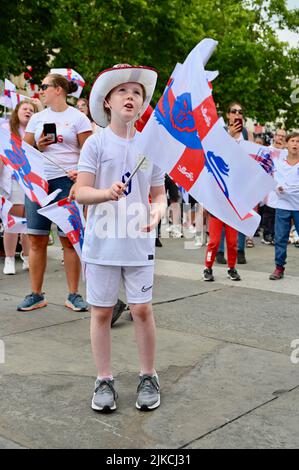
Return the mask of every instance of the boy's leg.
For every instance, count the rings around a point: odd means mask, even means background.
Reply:
[[[157,374],[156,374],[154,365],[155,361],[156,337],[156,328],[151,301],[152,295],[154,265],[149,266],[131,267],[123,268],[123,276],[127,297],[134,323],[140,363],[140,371],[139,384],[137,389],[138,395],[136,406],[139,410],[146,411],[156,409],[160,404],[160,388]]]
[[[91,306],[91,316],[90,333],[92,350],[97,370],[97,378],[95,384],[95,388],[92,400],[91,407],[95,410],[103,412],[110,412],[116,409],[116,404],[117,394],[114,388],[114,382],[111,367],[111,323],[113,308],[117,301],[120,281],[120,274],[121,268],[117,266],[106,266],[91,264],[86,264],[87,301]]]
[[[91,306],[91,314],[90,333],[92,350],[97,370],[97,377],[108,377],[112,375],[111,366],[111,323],[113,307],[101,307]]]
[[[275,220],[275,262],[276,266],[283,268],[286,263],[287,253],[287,247],[291,225],[291,211],[286,210],[282,209],[276,209]]]
[[[110,362],[111,350],[111,340],[110,333],[113,308],[117,301],[120,283],[121,273],[121,267],[117,266],[107,266],[87,263],[85,275],[86,277],[86,295],[87,301],[91,306],[91,327],[90,329],[92,349],[99,377],[111,376],[111,366]]]
[[[141,375],[145,374],[152,375],[155,373],[154,365],[155,359],[156,337],[156,329],[152,306],[151,302],[143,304],[130,304],[130,309],[134,322],[136,342],[137,342],[140,364],[140,371]]]

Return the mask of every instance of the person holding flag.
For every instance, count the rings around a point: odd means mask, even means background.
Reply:
[[[78,86],[73,81],[69,82],[63,76],[56,74],[50,74],[44,78],[40,87],[40,95],[46,109],[32,116],[27,126],[24,140],[44,154],[44,168],[49,188],[49,194],[60,188],[60,193],[53,202],[63,199],[69,195],[71,188],[77,177],[77,168],[80,150],[85,141],[92,133],[90,121],[85,115],[73,107],[69,106],[66,100],[68,94],[76,90]],[[47,261],[47,249],[51,225],[51,221],[38,213],[39,205],[25,197],[25,203],[30,246],[29,257],[29,271],[32,291],[16,308],[21,311],[28,311],[46,306],[47,302],[42,291],[43,280]],[[89,307],[78,292],[78,287],[80,275],[80,261],[72,245],[63,232],[58,227],[58,232],[63,249],[64,257],[64,264],[68,285],[69,292],[65,305],[75,311],[85,311]],[[51,127],[51,135],[45,132]]]
[[[92,409],[104,412],[115,410],[117,397],[111,367],[111,339],[110,326],[113,308],[118,296],[120,280],[123,280],[130,309],[134,322],[140,362],[140,373],[136,406],[140,410],[153,410],[160,405],[160,389],[158,377],[154,367],[156,334],[154,317],[151,303],[154,271],[155,229],[166,208],[166,200],[164,184],[164,172],[147,160],[143,159],[136,145],[134,121],[143,114],[149,103],[155,88],[157,73],[153,68],[120,64],[100,73],[92,87],[89,101],[91,114],[95,122],[105,129],[91,136],[83,147],[80,155],[78,179],[76,185],[76,200],[80,203],[89,205],[82,258],[86,265],[87,300],[91,305],[91,343],[98,374],[91,405]],[[136,210],[141,210],[136,220],[133,215]],[[151,195],[152,204],[150,213],[149,194]],[[137,228],[133,234],[130,230],[133,226]],[[138,164],[139,170],[134,174]]]
[[[3,123],[1,127],[8,130],[21,140],[24,136],[26,127],[32,115],[38,111],[37,107],[33,101],[25,100],[17,104],[11,115],[9,122]],[[6,186],[9,193],[7,195],[9,200],[13,205],[9,214],[19,217],[24,217],[25,211],[24,205],[25,199],[25,195],[15,177],[8,174],[8,171],[4,173],[3,163],[0,159],[0,193],[6,192],[2,186]],[[16,273],[15,264],[15,255],[19,234],[17,233],[11,233],[5,229],[3,240],[5,255],[5,259],[3,273],[7,275],[13,275]],[[29,243],[27,235],[23,233],[21,237],[22,246],[23,270],[29,270],[29,261],[28,257],[29,251]],[[3,177],[5,177],[5,181],[3,185],[1,183]]]

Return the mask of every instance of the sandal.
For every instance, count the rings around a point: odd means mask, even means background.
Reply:
[[[253,240],[249,238],[246,240],[246,246],[247,248],[251,248],[255,246]]]

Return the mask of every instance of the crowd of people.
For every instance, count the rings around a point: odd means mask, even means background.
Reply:
[[[21,102],[12,113],[9,122],[2,125],[41,152],[50,193],[58,188],[62,190],[53,202],[69,197],[84,205],[87,218],[82,255],[86,281],[86,302],[79,292],[81,262],[72,245],[62,230],[58,226],[58,234],[62,248],[68,291],[65,305],[75,311],[86,311],[91,305],[91,344],[97,371],[97,376],[91,405],[94,410],[106,412],[116,410],[117,396],[111,364],[111,326],[123,311],[125,304],[118,299],[119,287],[122,279],[134,324],[140,363],[136,407],[140,410],[153,410],[160,405],[160,387],[155,365],[156,333],[152,304],[152,291],[154,271],[154,246],[161,247],[161,219],[169,221],[168,236],[180,239],[186,232],[193,237],[195,246],[207,245],[203,281],[214,281],[213,266],[215,261],[227,264],[227,275],[233,282],[242,280],[235,264],[246,263],[245,249],[254,247],[254,241],[205,211],[192,197],[185,194],[167,174],[150,162],[130,179],[137,162],[136,128],[144,126],[146,119],[141,119],[148,110],[158,76],[154,69],[121,64],[101,73],[94,82],[89,99],[79,98],[75,107],[68,105],[67,97],[76,87],[75,83],[58,74],[49,74],[41,81],[40,94],[44,109],[38,111],[35,103],[29,100]],[[295,246],[299,246],[299,133],[276,129],[272,147],[286,150],[274,162],[274,177],[277,184],[276,190],[255,209],[262,214],[262,244],[275,244],[275,268],[269,279],[278,280],[283,278],[287,254],[287,247],[291,230],[295,241]],[[29,271],[31,291],[17,307],[18,311],[26,312],[47,306],[47,301],[42,289],[47,262],[47,250],[51,228],[51,221],[38,213],[39,206],[24,195],[15,179],[11,176],[9,200],[13,205],[10,213],[27,217],[27,234],[21,237],[23,269]],[[140,237],[119,237],[103,236],[98,223],[99,214],[108,214],[108,222],[112,220],[116,225],[124,217],[129,225],[134,214],[127,209],[129,204],[142,204],[146,209],[144,220],[139,221]],[[228,107],[226,117],[226,130],[237,143],[247,139],[265,146],[262,136],[255,136],[245,128],[243,105],[234,101]],[[5,257],[3,274],[15,275],[15,257],[18,235],[4,231],[3,237]],[[46,133],[48,123],[55,124],[55,133]],[[227,261],[224,252],[225,239],[227,247]]]

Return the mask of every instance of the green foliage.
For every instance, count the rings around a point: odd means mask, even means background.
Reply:
[[[286,44],[280,42],[275,32],[277,28],[287,28],[299,32],[299,10],[287,11],[285,0],[79,0],[0,0],[0,28],[2,39],[0,49],[0,76],[4,77],[11,73],[17,74],[24,71],[25,65],[32,65],[35,81],[40,80],[49,69],[49,59],[52,67],[70,67],[82,74],[88,84],[83,92],[87,95],[94,78],[100,71],[117,63],[145,64],[159,69],[159,81],[153,102],[158,99],[176,62],[182,62],[193,47],[204,37],[211,37],[220,42],[208,65],[209,70],[218,69],[220,73],[214,84],[214,97],[219,109],[224,113],[228,103],[236,99],[244,105],[248,116],[258,120],[262,123],[272,121],[281,116],[289,128],[299,126],[298,104],[291,103],[292,81],[299,76],[298,49],[288,50]]]

